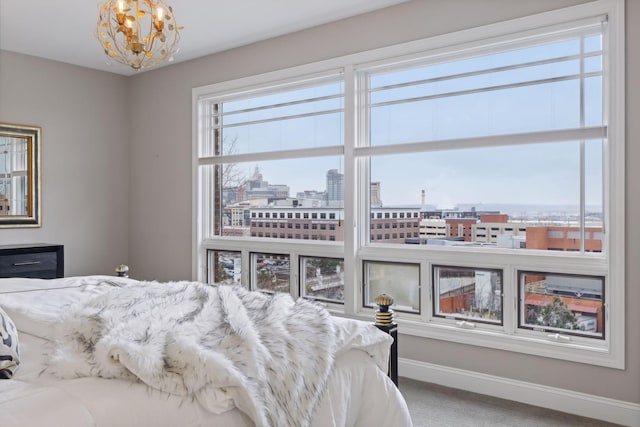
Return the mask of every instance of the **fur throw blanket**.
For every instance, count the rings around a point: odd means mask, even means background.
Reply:
[[[158,283],[154,282],[141,282],[121,287],[113,287],[69,310],[46,371],[60,378],[92,376],[107,378],[121,378],[144,382],[152,388],[198,400],[207,410],[219,413],[236,406],[250,416],[257,426],[307,426],[311,424],[313,413],[325,389],[332,366],[336,345],[332,323],[328,312],[318,305],[301,299],[295,301],[287,294],[268,295],[250,291],[238,286],[211,286],[193,282]]]

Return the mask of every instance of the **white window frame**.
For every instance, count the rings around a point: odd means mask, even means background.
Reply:
[[[289,253],[291,265],[291,292],[295,297],[299,294],[298,259],[300,255],[345,258],[345,305],[327,306],[338,314],[369,320],[373,319],[373,309],[362,307],[363,260],[417,262],[421,267],[421,315],[397,314],[401,333],[621,369],[625,368],[625,303],[625,230],[624,197],[625,113],[624,0],[600,0],[589,3],[398,45],[364,52],[260,75],[194,88],[192,93],[193,137],[193,278],[202,281],[206,262],[206,248],[243,252],[243,282],[248,283],[248,256],[250,252]],[[590,21],[599,16],[607,16],[604,52],[604,124],[607,128],[604,162],[604,217],[603,254],[595,255],[533,251],[524,256],[508,250],[409,247],[403,245],[367,243],[369,224],[367,155],[374,152],[383,153],[386,148],[361,146],[367,131],[366,121],[362,120],[364,101],[358,78],[360,71],[395,61],[400,62],[451,54],[452,45],[462,53],[468,49],[487,48],[513,39],[515,34],[524,42],[543,28],[561,31],[582,20]],[[326,75],[338,69],[343,73],[345,89],[344,169],[345,225],[344,242],[300,241],[219,237],[201,241],[202,228],[198,166],[198,107],[200,99],[214,94],[220,96],[271,84],[276,90],[279,85]],[[517,270],[604,276],[606,309],[605,340],[576,337],[568,342],[552,341],[539,332],[517,328]],[[492,325],[470,328],[432,316],[432,265],[468,265],[503,270],[503,326]],[[388,152],[396,152],[398,147],[391,147]]]

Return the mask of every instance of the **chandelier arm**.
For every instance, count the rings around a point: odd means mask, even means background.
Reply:
[[[113,41],[113,48],[118,54],[118,56],[111,56],[111,58],[124,65],[129,65],[128,60],[128,56],[125,43],[124,47],[117,43],[117,37],[118,33],[117,29],[114,33],[114,27],[109,26],[109,30],[108,33]],[[122,38],[128,40],[128,35],[122,31]]]
[[[128,65],[117,57],[110,54],[109,49],[114,50],[121,56],[125,56],[125,54],[122,50],[119,44],[115,42],[117,39],[117,30],[114,35],[114,26],[111,25],[111,22],[117,23],[117,18],[113,16],[112,10],[109,6],[105,8],[106,17],[105,21],[106,27],[106,33],[113,42],[111,45],[107,45],[101,40],[100,35],[100,25],[103,21],[102,18],[99,22],[98,28],[97,30],[98,34],[97,35],[101,44],[105,50],[105,53],[111,58],[124,65]]]
[[[152,53],[156,37],[156,32],[154,32],[155,28],[154,23],[154,18],[153,13],[151,13],[151,17],[149,25],[149,34],[150,39],[148,42],[148,48],[143,50],[145,54],[141,62],[147,63],[148,62],[153,62],[151,61],[146,61],[146,59],[150,59],[151,58],[147,58],[146,54],[151,53]]]
[[[117,43],[118,30],[113,31],[115,27],[119,29],[119,25],[118,20],[116,17],[113,17],[113,21],[109,21],[118,24],[118,26],[113,25],[108,25],[108,34],[113,42],[113,47],[115,51],[119,54],[119,57],[112,57],[117,61],[125,65],[129,64],[118,59],[120,58],[127,59],[126,48],[124,50],[121,45]],[[122,32],[122,38],[128,38],[128,35],[124,32]],[[113,11],[109,10],[110,17],[113,16]]]

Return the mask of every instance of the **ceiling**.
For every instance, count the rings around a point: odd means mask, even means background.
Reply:
[[[180,48],[174,59],[176,63],[341,19],[397,4],[408,0],[229,0],[225,1],[207,0],[164,0],[173,8],[178,25],[186,27],[181,31]],[[125,75],[131,75],[137,73],[128,67],[108,60],[95,35],[100,0],[0,0],[0,49],[31,55]]]

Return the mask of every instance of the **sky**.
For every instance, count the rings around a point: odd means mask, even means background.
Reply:
[[[437,77],[577,54],[580,48],[579,38],[547,45],[396,71],[371,75],[370,142],[372,146],[580,127],[580,79],[561,79],[580,72],[580,61],[574,59],[437,81]],[[426,191],[426,203],[441,208],[452,208],[459,204],[494,204],[579,205],[580,185],[580,141],[378,156],[371,158],[371,181],[381,182],[381,198],[384,206],[420,204],[422,190]],[[236,154],[338,145],[344,144],[344,120],[339,110],[343,108],[340,82],[224,103],[224,125],[241,124],[222,129],[227,150]],[[325,191],[328,169],[343,171],[346,166],[339,156],[273,161],[253,161],[240,165],[250,177],[258,164],[266,182],[290,185],[291,197],[303,190]],[[585,142],[585,201],[587,205],[602,205],[602,140]],[[584,79],[584,126],[602,126],[602,78],[597,74]],[[487,91],[477,90],[499,84],[512,84],[559,77],[557,81]],[[601,71],[601,56],[585,58],[585,72]],[[585,52],[600,50],[600,37],[590,37],[585,40]],[[266,122],[254,122],[275,117],[320,112],[327,113]],[[280,107],[233,114],[238,110],[274,104]],[[421,96],[432,97],[411,102],[393,102]],[[453,96],[436,96],[452,91],[471,91]],[[311,97],[324,97],[316,102],[296,103]],[[407,86],[403,84],[424,79],[433,81]]]

